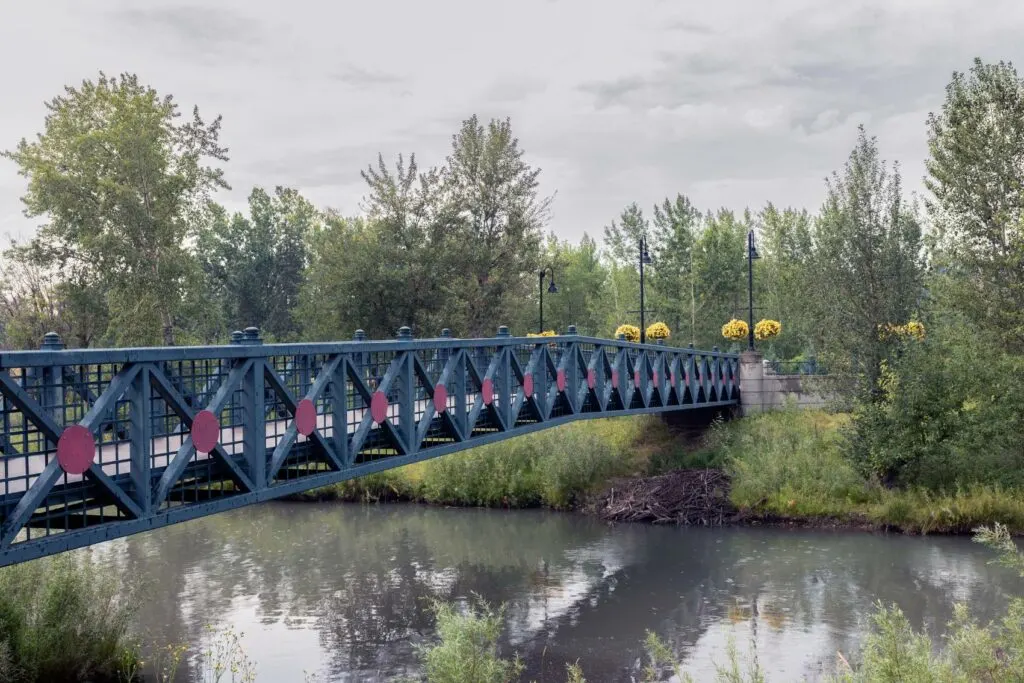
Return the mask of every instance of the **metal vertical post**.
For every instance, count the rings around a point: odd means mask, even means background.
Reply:
[[[63,367],[59,365],[47,365],[41,369],[40,377],[41,383],[41,395],[43,399],[44,408],[48,409],[51,415],[58,425],[64,425],[67,418],[64,413]],[[65,346],[60,336],[54,332],[45,334],[40,349],[46,351],[58,351],[63,350]]]
[[[748,261],[748,350],[754,350],[754,320],[753,297],[753,276],[752,265],[754,257],[754,234],[752,228],[748,233],[748,247],[747,251]]]
[[[148,366],[144,366],[132,381],[129,392],[131,417],[130,426],[131,433],[130,438],[131,479],[134,486],[135,500],[144,515],[150,514],[152,498],[151,466],[152,434],[152,389],[150,375],[151,371]]]
[[[243,425],[243,451],[252,481],[257,490],[266,489],[268,464],[267,459],[266,428],[266,406],[264,369],[265,361],[262,357],[252,358],[252,366],[243,381],[244,420]],[[259,329],[255,327],[248,327],[244,332],[242,344],[249,345],[262,345]]]
[[[337,366],[331,379],[332,415],[332,439],[335,452],[343,465],[349,466],[353,460],[349,453],[348,426],[348,409],[347,377],[349,357],[343,356]]]
[[[499,361],[497,365],[497,375],[495,384],[500,396],[499,409],[506,428],[511,429],[513,416],[511,410],[511,365],[509,355],[512,348],[505,344],[497,347],[496,351],[499,357]],[[508,326],[499,326],[497,337],[501,339],[508,339],[511,335]]]
[[[645,241],[645,237],[641,236],[639,243],[639,258],[640,280],[640,342],[645,344],[646,340],[645,307],[645,294],[644,271],[646,246]]]
[[[415,408],[414,358],[412,349],[397,352],[404,355],[400,365],[399,413],[399,424],[403,439],[406,445],[408,454],[418,451]],[[398,331],[397,337],[399,341],[412,341],[413,338],[411,328],[403,325]]]

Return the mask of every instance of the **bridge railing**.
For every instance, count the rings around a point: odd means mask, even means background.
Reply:
[[[504,327],[494,339],[413,339],[405,327],[396,340],[263,345],[255,328],[233,335],[231,345],[197,347],[65,350],[56,335],[49,335],[41,350],[0,354],[0,565],[47,554],[356,477],[576,419],[730,405],[738,401],[738,356],[724,353],[570,335],[541,338],[512,337]]]

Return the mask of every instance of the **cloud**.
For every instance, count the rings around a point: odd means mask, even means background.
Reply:
[[[926,149],[924,117],[940,106],[951,72],[968,69],[976,55],[990,61],[1019,58],[1024,8],[1017,0],[991,0],[983,5],[952,0],[853,0],[841,4],[807,0],[743,1],[693,5],[663,0],[636,0],[630,3],[529,0],[484,9],[469,0],[438,0],[430,4],[340,3],[294,0],[284,5],[266,0],[149,0],[97,0],[85,6],[72,0],[52,0],[46,3],[9,3],[0,26],[0,59],[12,65],[0,115],[0,149],[42,129],[45,100],[98,71],[132,71],[189,110],[196,103],[205,117],[223,114],[223,141],[232,151],[226,171],[235,190],[220,197],[231,206],[243,206],[252,185],[291,185],[342,211],[356,212],[363,187],[358,171],[377,160],[415,152],[421,167],[442,163],[461,121],[469,116],[509,118],[530,162],[542,167],[541,192],[557,193],[552,228],[565,239],[597,233],[631,201],[647,208],[664,197],[686,192],[700,208],[761,206],[765,201],[817,209],[824,194],[823,177],[844,163],[861,122],[877,137],[884,157],[902,163],[908,191],[919,189]],[[25,185],[12,165],[0,159],[0,230],[30,231],[34,224],[20,217],[18,199]]]

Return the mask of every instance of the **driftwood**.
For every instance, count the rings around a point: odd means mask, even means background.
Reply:
[[[596,501],[596,512],[603,520],[621,522],[648,522],[653,523],[710,526],[726,523],[735,512],[729,500],[729,478],[719,470],[706,469],[702,470],[682,470],[659,476],[618,480]]]

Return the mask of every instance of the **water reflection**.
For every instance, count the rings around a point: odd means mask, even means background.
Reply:
[[[983,618],[997,613],[1004,592],[1022,588],[1010,571],[988,564],[991,555],[968,540],[761,529],[683,529],[630,525],[611,527],[584,517],[544,513],[440,509],[415,506],[372,507],[274,503],[211,517],[98,546],[93,552],[148,583],[148,599],[140,616],[142,630],[155,642],[203,642],[205,624],[231,624],[246,634],[246,646],[264,681],[302,681],[302,670],[319,671],[330,681],[383,680],[415,669],[415,646],[431,636],[428,599],[465,600],[473,593],[509,605],[506,647],[520,652],[529,667],[523,680],[564,680],[564,662],[579,659],[591,681],[630,680],[646,628],[668,638],[696,674],[712,670],[711,658],[720,657],[730,633],[742,648],[753,639],[765,668],[785,681],[832,669],[836,651],[854,651],[874,601],[899,604],[914,624],[938,634],[951,616],[953,601],[968,599]]]

